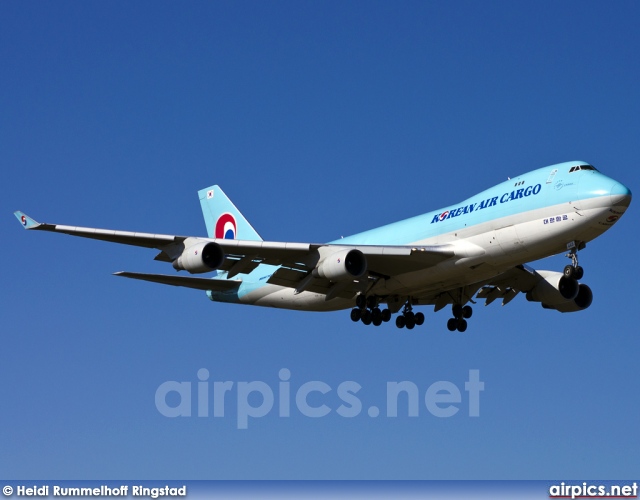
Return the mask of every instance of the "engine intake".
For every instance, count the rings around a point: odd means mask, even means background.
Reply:
[[[205,241],[191,246],[185,249],[179,258],[173,261],[173,267],[177,270],[185,270],[193,274],[210,272],[219,268],[224,261],[225,257],[224,253],[220,245],[214,242],[207,242]]]
[[[355,249],[345,249],[332,253],[319,262],[314,272],[315,275],[335,282],[362,277],[367,272],[367,263],[365,255],[359,250]]]

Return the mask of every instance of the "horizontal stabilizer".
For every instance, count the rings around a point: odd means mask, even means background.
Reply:
[[[176,286],[184,287],[202,290],[223,291],[230,290],[239,287],[241,280],[229,280],[205,278],[185,277],[181,276],[124,272],[118,272],[113,275],[129,278]]]

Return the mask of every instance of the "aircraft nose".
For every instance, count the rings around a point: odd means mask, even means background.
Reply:
[[[612,206],[623,206],[628,207],[631,201],[632,195],[630,190],[624,185],[618,182],[615,182],[612,187],[610,192],[611,202]]]

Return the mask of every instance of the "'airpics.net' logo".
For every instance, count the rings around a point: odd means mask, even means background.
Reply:
[[[223,213],[218,219],[216,223],[215,228],[214,234],[215,238],[226,239],[236,239],[237,229],[236,221],[233,215],[229,213]]]

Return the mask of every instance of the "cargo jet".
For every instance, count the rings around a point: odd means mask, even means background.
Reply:
[[[212,301],[311,311],[329,311],[349,309],[351,321],[379,326],[397,313],[396,327],[411,329],[424,323],[425,315],[414,311],[415,306],[432,305],[436,312],[450,304],[452,315],[447,324],[448,330],[465,332],[474,297],[485,300],[485,306],[500,298],[504,306],[522,291],[528,300],[560,312],[580,311],[590,306],[593,298],[590,288],[581,282],[584,272],[578,261],[578,253],[586,244],[612,227],[625,212],[631,202],[631,191],[622,184],[602,174],[587,162],[575,161],[546,167],[513,178],[460,202],[438,210],[327,243],[301,243],[264,241],[217,184],[198,192],[208,234],[208,238],[130,232],[39,223],[20,211],[14,213],[26,229],[56,232],[160,250],[154,260],[172,263],[174,270],[197,274],[215,273],[209,277],[117,272],[117,276],[203,290]],[[565,252],[572,262],[561,271],[532,270],[524,263]]]

